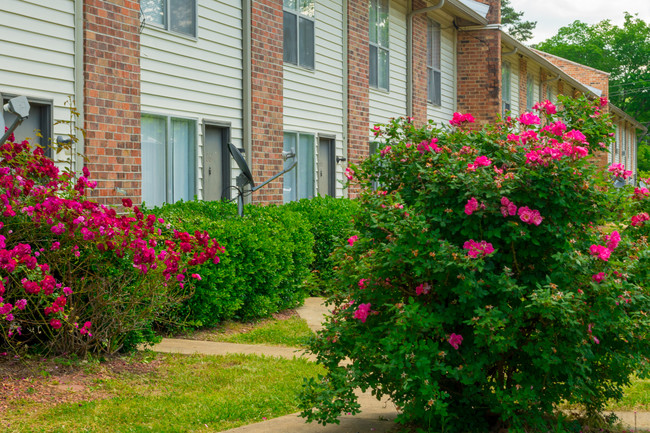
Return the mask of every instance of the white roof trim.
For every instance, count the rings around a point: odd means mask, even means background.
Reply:
[[[486,4],[479,2],[475,0],[458,0],[462,3],[483,17],[487,17],[487,15],[489,11],[490,6]]]

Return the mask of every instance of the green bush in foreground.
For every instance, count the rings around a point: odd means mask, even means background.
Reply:
[[[608,399],[618,399],[632,372],[645,366],[650,350],[647,342],[650,301],[639,277],[649,256],[647,240],[631,226],[619,231],[603,230],[602,219],[608,207],[604,174],[589,162],[590,154],[608,146],[612,129],[607,117],[600,114],[600,101],[562,99],[564,122],[549,101],[536,105],[540,118],[532,112],[480,130],[465,129],[472,116],[455,113],[450,131],[427,126],[419,130],[403,118],[377,129],[384,146],[359,167],[351,166],[347,175],[362,186],[361,207],[355,218],[356,234],[335,255],[339,268],[335,293],[328,299],[334,313],[309,348],[328,369],[327,375],[306,382],[302,400],[303,416],[323,423],[336,422],[341,413],[358,411],[354,388],[369,389],[378,397],[387,396],[402,410],[399,421],[416,423],[427,431],[482,432],[507,428],[511,431],[546,431],[559,426],[561,416],[553,416],[556,405],[563,401],[584,406],[590,419],[599,414]],[[339,365],[347,357],[351,364]]]
[[[275,312],[300,305],[307,295],[306,282],[309,277],[309,267],[313,259],[313,238],[306,219],[299,214],[279,206],[246,206],[244,218],[237,216],[236,205],[231,203],[192,201],[164,205],[154,211],[180,229],[205,231],[222,236],[221,244],[226,249],[218,266],[207,264],[198,268],[201,280],[196,282],[194,294],[179,308],[170,313],[178,325],[191,327],[212,326],[224,320],[235,318],[245,320],[268,316]]]

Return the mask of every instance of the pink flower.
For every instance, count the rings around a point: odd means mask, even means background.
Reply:
[[[604,261],[608,261],[609,258],[611,254],[611,252],[607,247],[600,245],[591,245],[590,248],[590,255],[595,256]]]
[[[645,197],[650,195],[650,192],[647,188],[643,187],[641,188],[635,187],[634,191],[634,195],[630,197],[636,200],[643,200]]]
[[[518,119],[521,124],[526,125],[540,124],[541,122],[540,118],[534,114],[532,113],[523,113]]]
[[[461,344],[462,344],[463,338],[462,336],[458,334],[452,333],[448,338],[449,343],[454,349],[458,350]]]
[[[416,296],[421,296],[419,295],[425,294],[425,295],[429,293],[431,288],[429,284],[428,283],[424,283],[419,285],[416,287]]]
[[[417,147],[417,150],[421,153],[419,154],[423,154],[427,152],[432,152],[439,153],[443,150],[437,146],[437,138],[433,137],[430,142],[427,142],[427,140],[422,141]]]
[[[644,221],[646,221],[650,220],[650,216],[648,213],[644,212],[634,216],[631,219],[631,225],[634,226],[639,226],[643,225]]]
[[[484,166],[488,166],[492,164],[492,161],[488,158],[485,156],[481,156],[477,157],[474,163],[477,167]]]
[[[600,272],[592,276],[592,281],[599,283],[602,282],[606,275],[604,272]]]
[[[197,280],[201,281],[202,279],[200,275],[196,273],[192,273],[194,274],[191,274],[191,277]]]
[[[621,177],[624,179],[626,179],[632,175],[632,171],[626,170],[625,169],[624,165],[619,163],[620,164],[612,164],[608,169],[609,172],[613,173],[613,175],[617,177]]]
[[[362,278],[361,280],[360,278],[358,285],[360,290],[366,289],[366,282],[370,280],[368,279]]]
[[[355,245],[353,244],[360,238],[356,235],[352,235],[348,240],[349,245],[351,246]]]
[[[387,146],[380,150],[381,157],[382,156],[384,156],[390,152],[392,148],[390,147],[392,146]]]
[[[21,299],[15,302],[15,308],[19,310],[23,310],[25,309],[27,304],[27,300],[25,299]]]
[[[370,312],[371,303],[366,303],[364,304],[360,304],[354,314],[354,318],[360,320],[364,324]]]
[[[460,113],[457,112],[453,114],[453,118],[448,122],[453,126],[459,126],[464,123],[473,123],[475,120],[471,114],[466,114],[464,115]]]
[[[572,131],[569,131],[563,136],[565,140],[571,140],[576,141],[582,143],[587,143],[586,136],[579,131],[574,129],[570,130]]]
[[[348,180],[352,180],[354,176],[355,173],[351,168],[347,167],[345,171],[345,175]]]
[[[545,102],[539,102],[534,105],[533,108],[534,109],[547,114],[554,114],[557,112],[556,107],[548,100],[543,101]]]
[[[477,242],[472,239],[465,242],[463,246],[464,249],[468,250],[468,256],[474,258],[481,256],[485,256],[494,252],[494,248],[493,248],[492,244],[485,241]]]
[[[61,234],[65,233],[65,227],[63,223],[59,223],[56,225],[51,227],[52,234],[53,233],[57,235],[63,235]]]
[[[127,208],[131,208],[133,204],[131,199],[127,198],[123,198],[122,201],[123,206]]]
[[[49,323],[52,328],[57,329],[58,329],[62,327],[62,322],[58,319],[51,319]]]
[[[472,197],[473,198],[470,198],[465,206],[465,210],[464,212],[468,215],[473,215],[471,214],[479,208],[478,200],[477,202],[476,198]]]
[[[519,208],[518,213],[522,222],[539,226],[544,218],[540,214],[538,210],[533,210],[527,207],[528,206],[524,206]]]
[[[621,239],[620,235],[617,231],[613,231],[610,235],[605,236],[605,240],[607,241],[607,248],[612,251],[617,248],[619,244]]]
[[[608,105],[608,101],[607,97],[602,96],[604,97],[600,97],[599,102],[599,107],[602,108]]]

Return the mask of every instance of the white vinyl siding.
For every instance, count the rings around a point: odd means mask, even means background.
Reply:
[[[440,106],[436,106],[429,103],[427,107],[427,118],[433,120],[437,123],[442,123],[446,124],[453,116],[453,114],[456,110],[456,93],[455,82],[456,78],[455,43],[456,36],[453,24],[453,17],[441,11],[437,11],[428,16],[439,23],[441,27],[441,50],[440,54],[441,66],[441,102]]]
[[[43,1],[39,0],[0,0],[0,52],[2,56],[0,63],[0,93],[5,97],[22,95],[34,100],[52,103],[52,122],[71,120],[68,99],[74,96],[75,90],[74,77],[75,71],[74,0]],[[53,137],[70,133],[70,125],[54,124],[52,133]]]
[[[406,4],[404,0],[390,1],[389,12],[389,35],[390,57],[390,85],[389,91],[371,88],[369,92],[369,130],[375,123],[386,123],[392,118],[406,115]]]
[[[198,0],[197,40],[145,25],[141,38],[141,111],[164,115],[196,119],[198,150],[198,166],[196,172],[197,196],[202,199],[202,141],[200,125],[205,121],[215,121],[231,125],[231,142],[238,148],[242,148],[242,15],[241,6],[225,0],[221,1]],[[239,172],[233,169],[233,177]]]
[[[283,106],[283,116],[284,130],[313,134],[324,134],[335,137],[335,155],[344,156],[343,145],[343,37],[343,21],[342,6],[340,0],[315,1],[315,69],[311,70],[284,63]],[[344,194],[341,184],[345,167],[341,164],[336,164],[336,196],[341,198]]]

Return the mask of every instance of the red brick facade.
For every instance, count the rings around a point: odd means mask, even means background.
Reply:
[[[350,1],[348,11],[348,132],[348,163],[358,164],[363,159],[367,157],[369,152],[369,29],[369,12],[368,3],[363,1]],[[349,197],[356,197],[358,193],[358,188],[354,187],[349,190]]]
[[[457,103],[458,111],[462,113],[472,113],[478,125],[494,121],[501,112],[501,31],[497,29],[462,29],[458,30],[457,59]],[[482,0],[481,2],[491,6],[487,16],[489,24],[500,24],[500,0]]]
[[[86,139],[85,144],[85,155],[88,159],[87,166],[91,173],[91,179],[98,180],[98,187],[89,195],[101,203],[120,204],[122,197],[130,197],[136,202],[140,202],[141,194],[140,107],[140,26],[138,1],[120,0],[107,1],[97,0],[85,0],[84,5],[84,102]]]
[[[582,83],[600,90],[603,94],[603,96],[607,96],[609,88],[609,74],[605,72],[582,65],[536,50],[536,53],[542,56],[566,73]]]
[[[527,65],[527,61],[524,57],[519,57],[519,85],[518,92],[520,104],[520,111],[522,112],[526,111],[526,108],[530,101],[527,100],[527,76],[528,70]],[[538,101],[532,101],[534,103]]]
[[[413,93],[412,97],[413,107],[413,116],[417,125],[421,125],[427,122],[427,91],[428,87],[427,54],[428,20],[425,14],[418,14],[413,17],[413,62],[412,66],[413,76]],[[417,10],[428,6],[426,2],[422,0],[413,0],[413,10]]]
[[[252,128],[252,164],[251,171],[256,182],[262,182],[283,170],[282,152],[283,148],[283,5],[281,0],[253,0],[251,15],[253,23],[251,33],[251,66]],[[282,184],[282,176],[253,195],[254,203],[275,203],[279,204],[283,203]]]

